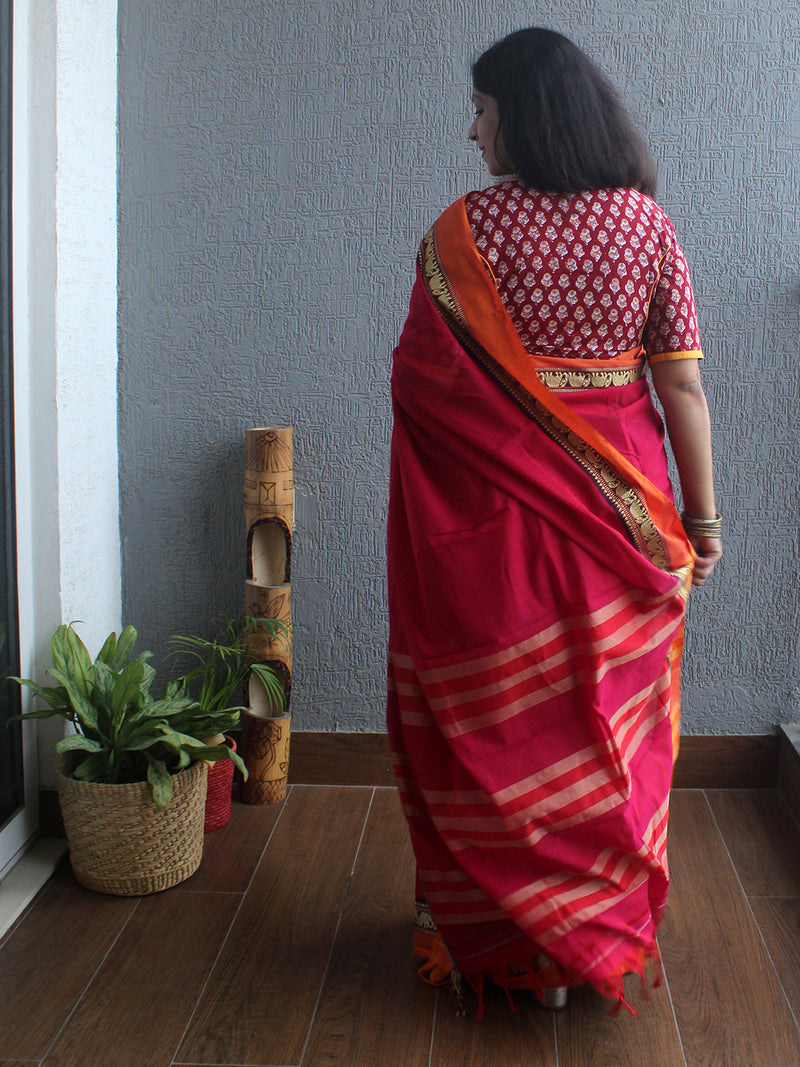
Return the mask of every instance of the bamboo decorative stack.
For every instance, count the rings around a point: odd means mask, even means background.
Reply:
[[[292,669],[291,597],[291,558],[294,521],[293,448],[291,427],[249,429],[246,433],[246,466],[244,484],[244,501],[247,536],[247,579],[245,585],[245,615],[255,618],[265,617],[279,620],[285,626],[274,636],[261,632],[254,633],[248,642],[255,661],[269,663],[281,677],[286,695],[286,715],[274,717],[262,684],[252,676],[249,688],[249,710],[243,714],[243,756],[249,775],[242,792],[246,803],[272,803],[285,798],[288,775],[290,719],[288,714]]]

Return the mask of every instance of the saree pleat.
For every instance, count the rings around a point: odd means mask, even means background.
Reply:
[[[401,800],[407,818],[429,921],[417,945],[438,935],[454,965],[478,989],[486,976],[506,988],[589,981],[608,996],[621,997],[621,977],[656,953],[655,934],[666,903],[668,797],[679,722],[679,662],[692,554],[673,504],[663,447],[663,430],[640,374],[627,384],[557,394],[544,385],[499,300],[490,273],[474,247],[461,201],[446,212],[423,242],[409,316],[393,358],[394,421],[388,537],[390,634],[387,720]],[[640,353],[624,353],[614,369],[642,366]],[[548,968],[535,969],[542,953]]]

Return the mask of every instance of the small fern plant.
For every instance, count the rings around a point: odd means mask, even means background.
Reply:
[[[219,638],[209,638],[193,635],[173,635],[167,644],[173,666],[179,659],[185,659],[191,666],[173,685],[169,695],[183,694],[193,696],[201,709],[212,713],[230,707],[239,712],[246,710],[246,706],[232,703],[239,697],[250,675],[254,675],[262,684],[270,716],[280,716],[286,708],[286,692],[282,679],[272,665],[254,660],[248,639],[261,634],[271,641],[288,635],[288,626],[283,621],[264,617],[234,618],[224,615]]]

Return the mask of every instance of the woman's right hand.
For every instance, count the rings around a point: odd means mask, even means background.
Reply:
[[[692,584],[700,587],[711,575],[717,563],[723,554],[721,538],[695,535],[689,534],[689,539],[698,557],[693,571]]]

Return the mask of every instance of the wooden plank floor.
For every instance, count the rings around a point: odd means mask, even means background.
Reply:
[[[0,945],[0,1063],[54,1067],[182,1067],[203,1064],[278,1067],[720,1067],[800,1067],[800,830],[779,792],[772,790],[678,790],[673,793],[670,845],[673,890],[660,938],[665,980],[643,1000],[637,979],[626,980],[626,996],[640,1014],[610,1017],[606,1003],[589,989],[572,990],[567,1011],[552,1015],[521,994],[513,1015],[500,993],[488,995],[486,1020],[456,1019],[450,994],[425,987],[416,977],[410,953],[413,860],[396,794],[392,788],[293,786],[285,805],[262,808],[235,805],[230,826],[207,837],[203,863],[196,876],[169,892],[134,900],[85,892],[65,864]]]

